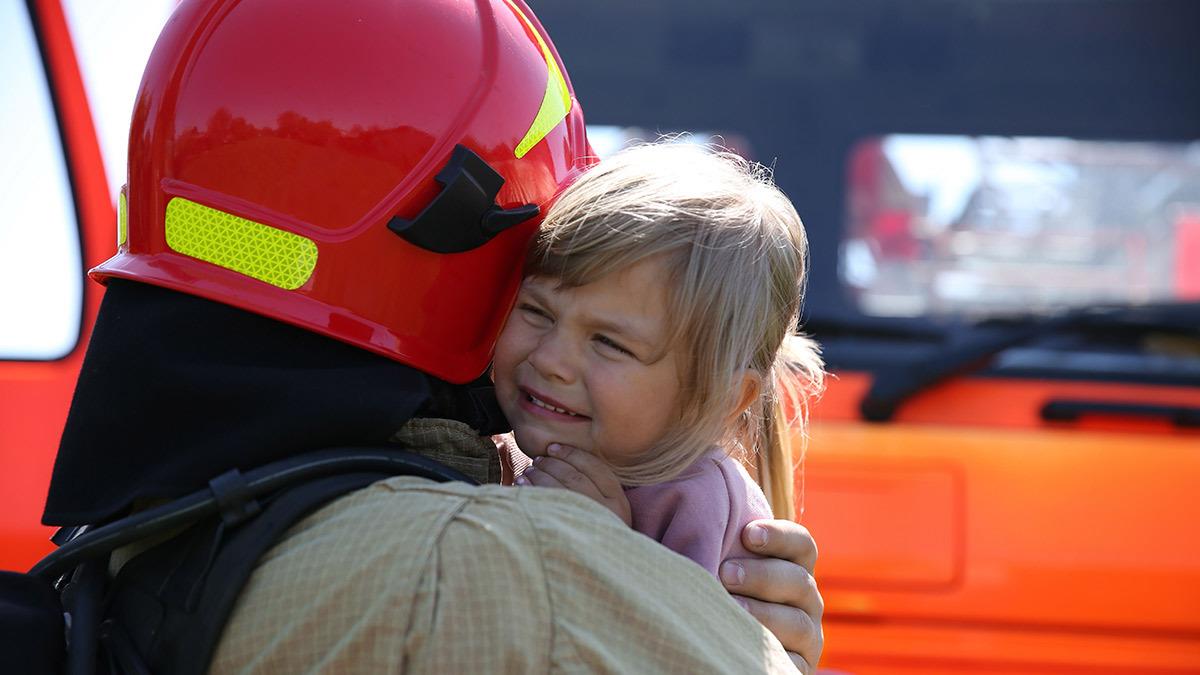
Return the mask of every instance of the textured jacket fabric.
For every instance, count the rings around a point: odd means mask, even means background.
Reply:
[[[337,500],[296,524],[260,561],[228,623],[211,668],[212,673],[645,673],[714,673],[795,672],[777,640],[730,598],[716,580],[692,563],[629,528],[600,505],[570,491],[435,483],[410,476],[385,480]],[[425,426],[420,439],[489,456],[494,445],[449,422],[441,429]]]
[[[626,489],[626,495],[630,502],[633,528],[698,563],[716,577],[720,563],[727,558],[757,557],[745,549],[741,542],[741,531],[752,520],[773,517],[769,504],[761,489],[739,462],[720,449],[715,448],[698,460],[682,474],[671,481]]]

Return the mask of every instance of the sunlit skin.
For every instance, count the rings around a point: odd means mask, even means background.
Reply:
[[[555,278],[531,277],[524,281],[514,309],[497,344],[494,365],[496,395],[513,428],[518,446],[529,456],[545,455],[551,442],[597,454],[616,466],[634,463],[671,429],[679,417],[680,381],[677,350],[667,343],[669,335],[665,270],[661,261],[651,258],[577,288],[559,287]]]

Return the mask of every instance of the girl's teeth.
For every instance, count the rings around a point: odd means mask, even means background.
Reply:
[[[572,416],[577,416],[577,413],[571,412],[564,409],[552,406],[531,395],[528,397],[532,402],[540,407],[562,414],[566,414]]]

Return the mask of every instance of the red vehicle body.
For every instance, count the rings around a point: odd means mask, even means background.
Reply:
[[[531,3],[559,45],[591,121],[668,129],[738,128],[758,150],[780,155],[778,181],[796,200],[811,234],[814,272],[810,329],[823,344],[834,374],[824,398],[814,407],[807,458],[797,474],[803,517],[821,547],[817,577],[826,600],[824,668],[853,674],[1046,673],[1200,673],[1200,435],[1200,380],[1187,371],[1200,361],[1196,335],[1183,330],[1184,372],[1118,375],[1060,367],[1075,355],[1103,352],[1101,337],[1081,328],[1066,347],[1046,346],[1039,330],[1009,340],[1006,326],[968,364],[892,396],[886,387],[936,365],[974,337],[901,322],[825,317],[845,297],[827,268],[840,242],[847,149],[865,136],[896,131],[1065,135],[1125,139],[1194,140],[1200,136],[1200,96],[1188,65],[1198,63],[1195,40],[1181,33],[1198,15],[1180,2],[904,3],[740,3],[719,9],[632,3],[586,7],[547,0]],[[86,282],[80,340],[64,358],[47,361],[0,361],[0,568],[23,569],[50,550],[49,530],[38,524],[57,443],[102,288]],[[30,1],[57,109],[77,207],[84,272],[115,251],[115,187],[106,183],[94,126],[62,8],[57,0]],[[798,77],[810,96],[785,101],[787,88],[797,86],[779,63],[757,59],[758,48],[812,66]],[[1016,60],[957,65],[945,59],[978,43]],[[1126,60],[1127,31],[1144,30],[1166,47]],[[1050,364],[1010,368],[993,358],[1023,344]],[[1149,359],[1146,344],[1171,330],[1139,331],[1124,356]],[[879,79],[838,78],[860,61],[882,69]],[[1178,288],[1194,288],[1196,259],[1184,258]],[[687,61],[669,83],[662,75],[671,59]],[[939,83],[917,82],[925,71],[941,73]],[[1113,72],[1087,70],[1090,57]],[[1181,226],[1183,241],[1193,240],[1195,227]],[[1087,45],[1080,54],[1054,46]]]
[[[98,284],[84,282],[82,318],[79,339],[71,351],[59,359],[46,361],[0,361],[0,467],[0,495],[4,495],[0,515],[0,569],[24,569],[53,548],[48,537],[53,531],[39,524],[55,453],[102,291]],[[114,252],[116,215],[112,190],[107,182],[95,128],[74,47],[61,4],[56,0],[39,0],[28,5],[39,40],[47,80],[58,119],[63,156],[68,167],[79,226],[79,241],[83,266],[79,274],[110,256]]]

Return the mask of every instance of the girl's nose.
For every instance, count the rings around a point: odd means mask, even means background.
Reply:
[[[528,361],[543,378],[569,384],[574,381],[576,373],[575,362],[573,351],[565,338],[556,330],[552,330],[541,337],[528,356]]]

